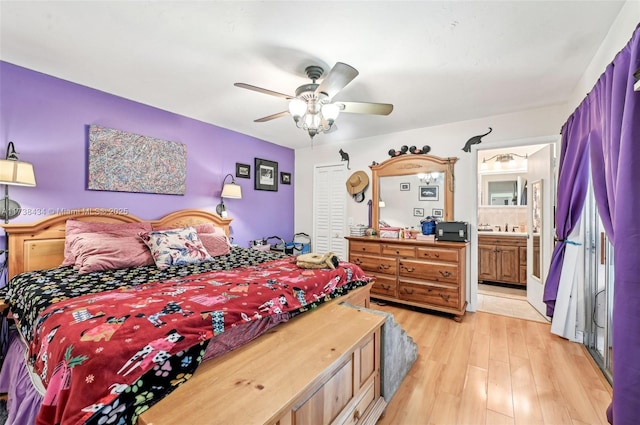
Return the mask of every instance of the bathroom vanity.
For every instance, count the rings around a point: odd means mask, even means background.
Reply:
[[[527,281],[527,233],[505,232],[478,232],[478,280],[519,285],[526,285]]]

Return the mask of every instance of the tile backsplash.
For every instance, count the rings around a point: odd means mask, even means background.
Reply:
[[[509,227],[508,231],[512,231],[512,226],[518,226],[517,232],[526,232],[527,214],[527,206],[510,206],[506,207],[496,206],[478,206],[478,226],[487,224],[491,226],[496,230],[495,226],[499,226],[503,232],[506,223]]]

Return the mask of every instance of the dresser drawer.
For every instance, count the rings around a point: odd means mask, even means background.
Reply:
[[[397,284],[395,275],[393,276],[387,276],[376,273],[372,273],[375,279],[372,287],[371,288],[371,293],[385,296],[396,297],[397,295]]]
[[[349,261],[361,267],[363,271],[375,272],[395,275],[397,270],[396,263],[397,265],[397,260],[393,258],[376,257],[363,255],[356,255],[352,254]]]
[[[382,255],[388,255],[402,257],[415,258],[415,247],[411,246],[394,245],[388,244],[382,244]]]
[[[351,254],[359,253],[363,253],[380,254],[381,252],[381,245],[378,243],[370,243],[366,242],[350,241],[349,246]]]
[[[438,282],[452,283],[457,284],[459,277],[459,269],[457,264],[451,264],[400,259],[399,262],[399,276]]]
[[[416,257],[420,259],[426,259],[436,261],[453,262],[457,263],[459,258],[459,251],[454,249],[432,248],[418,247]]]
[[[399,283],[398,298],[414,302],[453,308],[458,309],[460,301],[458,289],[448,287],[424,284],[404,282],[401,280]]]

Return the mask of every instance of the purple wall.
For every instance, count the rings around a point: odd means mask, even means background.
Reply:
[[[279,170],[294,173],[294,150],[182,116],[0,61],[0,155],[3,159],[7,143],[13,140],[20,159],[34,164],[37,183],[36,188],[10,187],[10,198],[20,203],[23,209],[43,209],[47,211],[89,207],[126,208],[132,214],[144,219],[156,219],[171,211],[184,208],[198,208],[214,211],[218,203],[223,178],[228,172],[235,176],[235,162],[251,165],[251,179],[236,178],[236,182],[242,186],[243,199],[224,200],[232,221],[232,238],[241,246],[249,246],[249,240],[277,234],[289,241],[293,236],[294,186],[278,184],[278,192],[254,191],[254,157],[278,162]],[[90,123],[187,144],[187,187],[185,196],[91,191],[86,189],[88,130]],[[11,223],[36,221],[43,216],[23,214]]]

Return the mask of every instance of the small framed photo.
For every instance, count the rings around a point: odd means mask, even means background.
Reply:
[[[236,163],[236,177],[241,178],[250,178],[250,165],[246,164],[238,163]]]
[[[418,217],[424,217],[424,208],[413,208],[413,216]]]
[[[257,158],[255,158],[255,173],[254,186],[255,190],[276,191],[278,190],[278,163],[273,161]]]
[[[443,209],[434,209],[436,208],[432,209],[432,215],[433,217],[442,218],[443,216]]]
[[[404,183],[400,183],[400,191],[409,191],[410,189],[410,183],[408,182]]]
[[[280,182],[281,184],[290,185],[291,183],[291,173],[285,172],[280,172]]]
[[[439,201],[439,186],[433,185],[429,185],[427,186],[419,186],[419,201]]]

